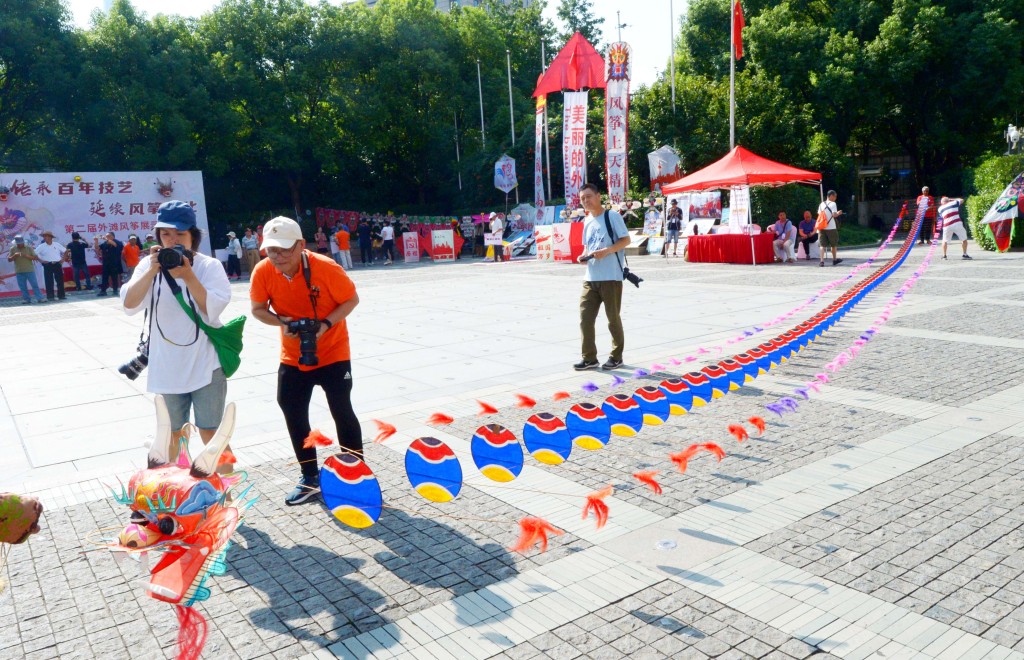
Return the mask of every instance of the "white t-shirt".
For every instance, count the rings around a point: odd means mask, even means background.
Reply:
[[[232,238],[229,243],[227,248],[230,253],[239,258],[243,257],[242,256],[242,250],[240,242],[237,238]]]
[[[149,309],[151,297],[159,290],[151,330],[147,379],[147,392],[163,394],[181,394],[193,392],[211,383],[213,371],[221,367],[214,348],[204,332],[200,328],[197,340],[193,343],[196,327],[177,301],[162,274],[158,276],[138,307],[124,309],[128,315],[132,316]],[[196,308],[205,324],[215,327],[221,326],[220,315],[230,301],[231,292],[226,273],[220,261],[208,256],[196,253],[192,269],[207,292],[206,315]],[[149,269],[149,262],[143,258],[127,285],[121,287],[122,303],[132,285],[143,277]],[[184,281],[177,278],[187,304],[189,298]]]
[[[34,247],[38,258],[43,262],[58,262],[62,261],[66,248],[55,241],[48,245],[44,242]]]
[[[501,218],[495,217],[490,223],[490,228],[492,234],[496,232],[502,232],[504,228]]]
[[[829,221],[825,229],[837,229],[837,225],[835,219],[835,217],[838,211],[835,202],[824,200],[819,206],[818,211],[819,215],[823,210]]]
[[[381,234],[382,240],[388,241],[390,240],[394,240],[394,228],[391,225],[385,226],[381,229]]]

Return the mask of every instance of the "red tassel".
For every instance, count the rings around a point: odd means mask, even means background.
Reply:
[[[218,466],[226,464],[234,464],[238,461],[232,451],[225,449],[222,453],[218,460]]]
[[[446,414],[434,412],[427,420],[427,424],[436,425],[445,425],[450,424],[455,420]]]
[[[206,641],[208,632],[206,619],[198,611],[191,607],[185,607],[181,605],[175,605],[179,625],[178,640],[178,660],[199,660]]]
[[[677,465],[680,473],[685,473],[688,465],[688,460],[691,455],[686,451],[669,455],[670,460]]]
[[[556,401],[566,399],[572,396],[567,392],[563,391],[559,391],[554,394],[552,398]]]
[[[520,536],[515,545],[510,548],[511,551],[523,553],[527,551],[536,543],[540,543],[540,552],[546,551],[548,543],[548,534],[559,535],[564,534],[564,532],[554,527],[544,519],[536,517],[525,517],[519,521],[521,532]]]
[[[332,440],[323,434],[317,429],[313,429],[303,442],[303,448],[314,448],[318,446],[330,446],[334,443]]]
[[[498,413],[498,409],[491,405],[483,401],[477,400],[478,405],[480,406],[480,410],[476,415],[480,416]]]
[[[536,401],[532,398],[522,394],[514,394],[517,399],[516,407],[523,408],[531,408],[536,405]]]
[[[642,483],[650,487],[653,492],[657,495],[663,494],[662,488],[654,477],[658,475],[660,471],[654,470],[653,470],[635,472],[632,476]]]
[[[375,443],[382,443],[396,433],[396,428],[392,425],[380,420],[374,419],[373,422],[377,427],[378,433],[374,440]]]
[[[728,432],[734,436],[738,442],[742,442],[749,439],[749,435],[745,428],[741,425],[736,424],[728,425]]]
[[[593,492],[587,495],[586,499],[586,503],[583,509],[582,519],[586,519],[591,511],[593,511],[597,522],[596,525],[597,529],[601,529],[607,522],[609,514],[609,510],[608,505],[602,500],[613,494],[613,486],[610,485],[601,490]]]
[[[752,416],[747,421],[751,424],[757,428],[759,435],[762,435],[764,433],[766,426],[765,420],[761,417],[757,416]]]
[[[702,444],[696,444],[689,447],[687,451],[693,451],[694,454],[701,450],[707,451],[713,454],[719,462],[726,456],[726,452],[716,443],[704,443]]]

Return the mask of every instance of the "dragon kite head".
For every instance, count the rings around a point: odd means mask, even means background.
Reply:
[[[215,435],[194,460],[190,460],[183,440],[178,461],[171,463],[170,454],[173,440],[169,414],[162,396],[156,396],[157,432],[149,452],[147,468],[138,471],[129,480],[127,489],[122,485],[119,493],[114,491],[115,500],[131,508],[130,520],[111,547],[114,551],[131,553],[159,551],[165,554],[151,571],[151,580],[145,587],[155,599],[189,605],[210,595],[202,585],[207,574],[222,574],[225,568],[223,559],[231,535],[241,520],[241,513],[249,503],[239,506],[238,500],[229,500],[229,491],[243,476],[226,477],[215,472],[219,461],[229,442],[235,426],[235,406],[230,402],[226,407],[222,422]]]

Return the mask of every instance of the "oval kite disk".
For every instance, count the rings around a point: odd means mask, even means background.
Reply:
[[[444,442],[432,437],[423,437],[415,439],[406,450],[405,459],[405,468],[411,484],[418,494],[431,502],[447,502],[457,497],[461,489],[463,477],[460,462],[453,452]]]
[[[700,407],[705,405],[712,400],[712,389],[711,382],[705,374],[697,371],[684,374],[680,377],[689,387],[692,397],[692,407]]]
[[[669,404],[669,410],[671,415],[681,415],[687,413],[692,405],[693,398],[688,386],[685,382],[679,379],[674,378],[662,381],[660,387],[666,394]]]
[[[381,515],[383,503],[381,488],[374,474],[362,460],[351,454],[341,454],[328,457],[320,471],[320,483],[321,493],[325,503],[337,520],[349,526],[359,529],[373,525]]]
[[[729,389],[732,391],[739,390],[745,381],[743,366],[741,366],[740,362],[734,358],[729,358],[719,362],[718,366],[726,372],[729,383]]]
[[[644,419],[639,403],[630,395],[622,394],[615,394],[608,397],[603,404],[602,409],[607,416],[610,423],[611,433],[618,436],[629,437],[635,436],[643,427]]]
[[[590,403],[580,403],[573,406],[566,415],[566,423],[569,435],[577,446],[588,450],[595,450],[603,448],[609,440],[611,432],[610,424],[606,415],[601,409]]]
[[[570,456],[572,443],[565,424],[562,420],[548,413],[539,413],[530,417],[524,426],[523,433],[523,440],[527,450],[535,459],[542,463],[556,465],[565,461]]]
[[[471,440],[471,454],[478,470],[487,478],[499,482],[509,482],[518,477],[524,466],[523,452],[516,436],[509,429],[497,424],[487,424],[478,428]]]
[[[638,403],[641,409],[644,423],[651,425],[660,425],[667,421],[670,414],[670,408],[667,396],[660,388],[653,386],[645,386],[636,390],[634,394],[634,398]]]
[[[730,383],[726,371],[716,364],[706,366],[700,371],[707,376],[711,385],[712,390],[712,399],[722,398],[729,390]]]

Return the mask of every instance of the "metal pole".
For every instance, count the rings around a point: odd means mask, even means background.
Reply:
[[[730,48],[730,151],[735,147],[735,19],[734,15],[735,11],[735,5],[731,3],[730,24],[730,31],[731,35]]]
[[[618,30],[618,41],[620,42],[622,41],[621,36],[621,20],[620,11],[617,10],[616,13],[617,17],[617,21],[616,25]]]
[[[459,188],[460,192],[463,189],[461,177],[460,154],[458,133],[457,112],[453,111],[455,132],[454,137],[457,162],[457,169]]]
[[[674,65],[674,15],[673,0],[670,0],[670,65],[671,87],[671,97],[673,113],[675,115],[676,105],[675,72]]]
[[[512,85],[510,59],[510,50],[506,49],[507,63],[508,82],[509,96],[510,118],[510,127],[513,149],[515,146],[515,136],[514,121],[513,102]]]
[[[480,64],[479,58],[476,60],[478,79],[478,87],[480,107],[481,131],[482,147],[486,146],[484,115],[484,110],[482,96],[482,88]]]
[[[547,106],[545,102],[544,115],[544,135],[546,167],[546,177],[547,183],[546,200],[552,199],[553,194],[551,183],[550,149],[549,144],[549,130]],[[545,45],[542,37],[541,43],[542,65],[542,71],[546,71],[547,66],[546,62]]]

